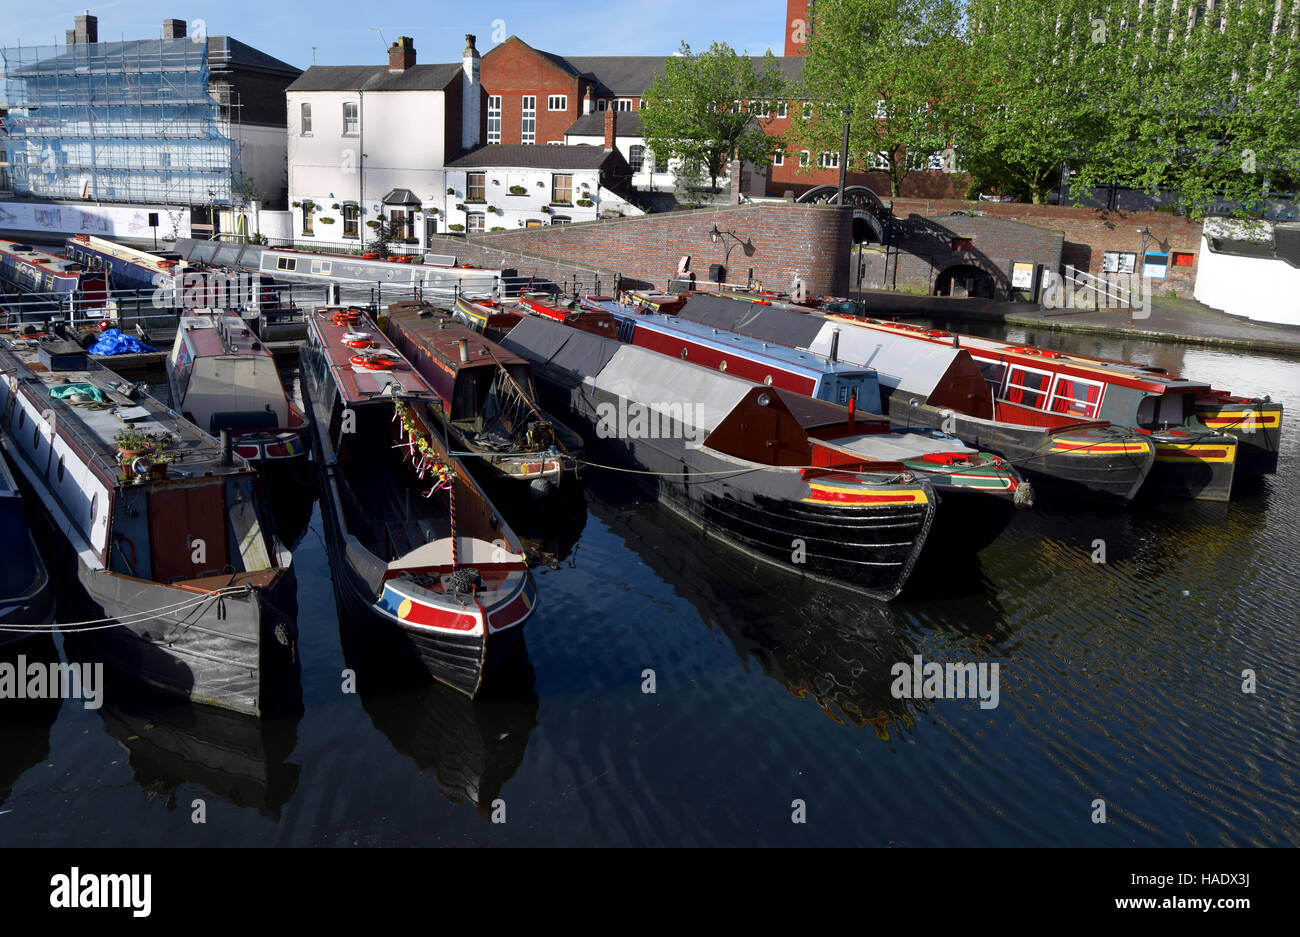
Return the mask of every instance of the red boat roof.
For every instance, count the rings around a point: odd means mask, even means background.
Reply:
[[[214,356],[260,356],[271,357],[272,353],[243,319],[236,316],[184,316],[180,321],[180,328],[184,331],[187,342],[195,358]]]
[[[343,306],[316,307],[306,320],[327,357],[331,374],[345,404],[350,406],[368,403],[382,397],[400,396],[439,399],[434,391],[363,311]],[[345,336],[350,333],[365,333],[367,339],[377,347],[366,350],[372,355],[381,356],[391,363],[391,367],[372,368],[353,363],[352,358],[362,355],[362,350],[345,344]]]
[[[388,319],[391,327],[399,327],[417,344],[440,361],[445,368],[456,371],[498,363],[505,365],[527,365],[528,361],[486,338],[478,332],[453,320],[433,307],[416,301],[400,301],[389,306]],[[465,340],[469,362],[461,362],[457,343]],[[420,315],[427,310],[431,315]]]

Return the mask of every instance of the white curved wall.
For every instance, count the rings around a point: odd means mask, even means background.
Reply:
[[[1300,325],[1300,270],[1279,259],[1250,257],[1212,252],[1202,236],[1198,272],[1194,290],[1196,300],[1234,315],[1264,322]]]

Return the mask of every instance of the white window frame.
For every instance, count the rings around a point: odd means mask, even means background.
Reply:
[[[1057,374],[1049,388],[1050,392],[1046,408],[1051,412],[1059,412],[1065,415],[1076,416],[1086,419],[1095,419],[1100,411],[1106,389],[1105,383],[1071,375],[1063,374]],[[1076,404],[1080,402],[1077,398],[1060,394],[1059,389],[1062,381],[1068,381],[1074,384],[1082,384],[1100,388],[1096,402],[1091,404],[1084,402],[1084,409],[1092,411],[1079,414],[1067,411],[1058,411],[1054,409],[1054,405],[1057,400],[1066,400]]]
[[[476,232],[481,233],[486,230],[486,212],[466,212],[466,233],[472,233]]]
[[[819,168],[824,169],[839,169],[839,153],[830,151],[822,151],[819,156]]]
[[[785,159],[785,151],[777,151],[773,153],[772,162],[772,166],[783,166]]]
[[[553,112],[558,111],[562,112],[567,110],[567,95],[548,95],[548,105],[547,110]]]
[[[521,99],[521,144],[536,144],[536,126],[537,122],[536,115],[537,97],[533,95],[523,95]]]
[[[754,116],[761,119],[765,119],[771,117],[771,103],[767,101],[750,102],[750,113]]]
[[[813,107],[813,102],[804,102],[802,106],[801,119],[811,119],[813,115],[812,111]]]
[[[310,102],[300,102],[300,136],[312,136],[312,110]]]
[[[342,107],[343,127],[343,136],[359,136],[360,129],[359,106],[358,102],[344,102]],[[354,116],[349,121],[349,108],[351,108]],[[350,122],[353,128],[351,131],[348,130]]]
[[[878,119],[886,119],[888,116],[888,108],[887,101],[883,100],[876,101],[875,116]]]
[[[801,168],[808,168],[810,161],[810,152],[807,150],[801,150],[799,154],[798,165]]]
[[[619,112],[631,112],[635,110],[634,103],[634,99],[628,98],[617,98],[614,102],[614,109]]]
[[[1016,362],[1008,364],[1003,381],[1003,390],[1002,397],[1010,402],[1009,393],[1012,388],[1020,389],[1025,393],[1033,393],[1042,397],[1042,402],[1038,404],[1031,404],[1021,401],[1015,405],[1028,407],[1043,412],[1050,412],[1046,406],[1050,399],[1054,385],[1054,376],[1055,372],[1033,368]],[[1041,390],[1037,388],[1011,383],[1011,375],[1016,371],[1041,375],[1048,379],[1046,389]]]
[[[646,160],[647,147],[643,144],[632,144],[629,148],[629,155],[628,162],[634,173],[643,172]]]
[[[871,170],[888,172],[890,169],[890,158],[887,152],[881,151],[874,154]]]
[[[776,117],[782,119],[786,118],[788,113],[787,102],[781,101],[776,104]]]
[[[604,98],[600,98],[597,102],[597,110],[602,112],[608,109],[608,100]]]
[[[502,131],[502,95],[488,95],[487,122],[487,136],[486,143],[491,144],[500,144]]]

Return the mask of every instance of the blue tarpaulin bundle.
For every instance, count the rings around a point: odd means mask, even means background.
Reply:
[[[133,337],[123,334],[119,329],[108,329],[101,333],[99,340],[87,350],[90,354],[107,356],[130,353],[153,352],[157,350]]]

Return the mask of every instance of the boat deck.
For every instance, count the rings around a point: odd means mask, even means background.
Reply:
[[[0,333],[0,368],[6,379],[17,380],[20,393],[39,407],[54,412],[60,434],[74,441],[88,460],[104,475],[113,479],[119,474],[117,433],[129,428],[145,433],[168,434],[173,441],[166,451],[173,460],[168,477],[232,474],[249,470],[241,458],[233,456],[231,465],[222,466],[220,441],[206,434],[155,399],[141,392],[128,393],[132,384],[90,358],[85,369],[49,371],[38,359],[39,342],[17,339]],[[96,401],[90,393],[81,401],[50,396],[50,390],[70,384],[87,384],[97,389],[104,400]]]

